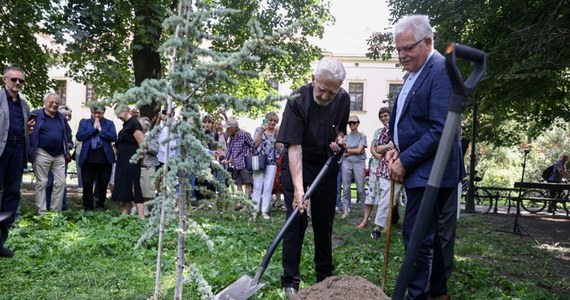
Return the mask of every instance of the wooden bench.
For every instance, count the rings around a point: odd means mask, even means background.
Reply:
[[[521,197],[517,200],[523,201],[527,200],[532,201],[548,203],[553,201],[562,203],[564,209],[567,217],[570,217],[570,213],[567,207],[566,203],[570,201],[570,184],[566,183],[535,182],[515,182],[514,187],[522,190]],[[537,190],[544,195],[548,195],[551,190],[556,190],[562,192],[561,197],[546,197],[526,196],[523,194],[531,190]]]

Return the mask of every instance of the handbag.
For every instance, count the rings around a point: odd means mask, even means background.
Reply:
[[[267,156],[264,154],[262,155],[246,155],[245,157],[245,161],[246,169],[249,171],[260,171],[265,169],[266,164],[267,160]]]

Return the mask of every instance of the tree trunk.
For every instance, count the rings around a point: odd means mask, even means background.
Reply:
[[[160,79],[162,69],[160,55],[157,48],[161,44],[162,24],[165,15],[160,12],[164,11],[160,7],[160,3],[156,3],[152,1],[139,0],[133,2],[135,21],[132,52],[132,58],[135,81],[135,85],[138,86],[146,79]],[[160,110],[160,105],[154,102],[150,105],[140,106],[141,115],[153,119]]]

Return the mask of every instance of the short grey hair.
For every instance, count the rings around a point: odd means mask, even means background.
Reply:
[[[86,106],[89,106],[91,112],[100,111],[104,113],[106,110],[106,108],[104,104],[100,102],[94,101],[95,102],[91,102]]]
[[[45,94],[43,98],[43,102],[44,104],[47,103],[48,99],[51,97],[55,97],[58,101],[59,103],[60,98],[61,97],[57,94],[53,92],[49,92]]]
[[[233,118],[228,118],[225,125],[226,128],[234,128],[239,129],[239,124],[237,120]]]
[[[60,106],[58,110],[60,113],[65,114],[69,112],[70,114],[72,111],[69,107],[65,106]]]
[[[276,112],[272,111],[269,112],[264,116],[268,119],[272,117],[277,119],[278,120],[279,120],[279,116]]]
[[[430,18],[426,15],[406,15],[394,25],[393,34],[394,39],[399,35],[411,29],[414,33],[414,39],[417,41],[424,38],[429,37],[433,40],[433,30],[430,24]]]
[[[19,67],[12,65],[8,65],[3,71],[3,76],[6,76],[8,72],[12,71],[16,71],[21,72],[25,77],[25,72]]]
[[[317,79],[327,79],[340,82],[341,84],[345,80],[346,76],[346,72],[344,67],[341,62],[328,58],[324,57],[319,61],[315,71],[314,76]]]
[[[151,127],[151,122],[149,118],[144,116],[140,118],[139,121],[143,126],[144,124],[144,131],[147,132]]]

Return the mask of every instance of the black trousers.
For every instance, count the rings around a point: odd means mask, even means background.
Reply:
[[[325,176],[310,199],[311,207],[311,218],[314,235],[315,252],[314,259],[317,283],[332,275],[334,268],[332,261],[332,232],[335,209],[337,183],[338,165],[334,161]],[[300,266],[302,246],[308,222],[306,211],[296,217],[284,235],[283,240],[283,251],[282,264],[284,271],[281,281],[283,287],[293,287],[298,289],[301,279],[299,268]],[[293,211],[292,203],[294,192],[287,153],[285,154],[282,165],[282,175],[281,179],[287,212],[285,216],[289,217]],[[306,192],[307,186],[311,184],[324,165],[324,162],[305,162],[303,164],[303,181]]]
[[[559,189],[551,189],[549,193],[549,197],[552,198],[558,198],[562,194],[563,190]],[[549,201],[548,204],[548,212],[554,212],[554,211],[556,208],[558,201]],[[546,182],[553,183],[559,183],[561,182],[553,181],[548,181]]]
[[[106,200],[107,187],[110,180],[112,169],[112,165],[108,164],[89,163],[85,162],[81,167],[83,186],[83,206],[85,210],[94,210],[94,186],[97,194],[97,208],[103,208]]]

